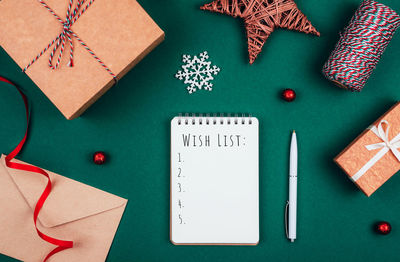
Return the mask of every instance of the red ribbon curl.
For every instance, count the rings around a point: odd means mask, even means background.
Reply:
[[[20,152],[23,146],[26,141],[29,129],[29,118],[30,114],[28,105],[28,101],[26,96],[14,83],[9,80],[5,78],[0,76],[0,81],[7,83],[13,86],[17,89],[24,101],[27,123],[25,134],[23,138],[12,152],[6,156],[5,161],[7,167],[14,169],[26,171],[36,173],[45,176],[48,180],[47,184],[38,201],[36,204],[33,215],[34,222],[37,233],[41,238],[47,242],[57,246],[57,247],[47,254],[43,261],[43,262],[47,261],[50,257],[59,252],[63,250],[68,249],[73,247],[73,241],[62,240],[51,237],[43,233],[38,229],[37,225],[37,221],[39,213],[43,206],[51,191],[52,185],[50,178],[47,172],[42,169],[32,165],[13,162],[12,161],[16,155]]]

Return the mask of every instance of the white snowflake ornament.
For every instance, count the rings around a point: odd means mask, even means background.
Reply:
[[[176,79],[183,80],[185,84],[190,84],[186,87],[190,95],[198,89],[202,89],[206,90],[211,91],[213,84],[209,82],[214,79],[213,75],[217,75],[220,71],[220,68],[214,65],[211,68],[211,62],[207,61],[209,57],[207,51],[203,51],[205,52],[199,54],[200,59],[195,55],[192,60],[191,55],[183,55],[183,60],[182,70],[179,70],[175,75]]]

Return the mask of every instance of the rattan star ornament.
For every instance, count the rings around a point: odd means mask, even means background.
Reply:
[[[216,0],[201,7],[201,9],[226,14],[235,17],[239,17],[244,20],[247,33],[248,43],[249,61],[251,65],[254,62],[258,55],[261,51],[264,44],[275,28],[284,28],[301,32],[308,34],[313,34],[319,36],[320,34],[312,25],[305,15],[298,9],[296,3],[292,0]]]

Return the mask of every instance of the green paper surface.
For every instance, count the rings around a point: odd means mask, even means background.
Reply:
[[[166,40],[151,53],[78,119],[67,121],[4,51],[0,48],[0,75],[7,77],[23,88],[31,102],[32,113],[29,139],[19,159],[39,166],[128,199],[129,202],[110,251],[107,261],[172,261],[176,262],[201,261],[398,261],[400,234],[400,178],[398,173],[368,199],[331,160],[371,123],[399,100],[400,34],[395,35],[362,93],[353,93],[340,89],[324,78],[320,71],[338,39],[339,33],[348,22],[361,1],[355,0],[296,0],[298,6],[321,33],[321,37],[277,29],[268,40],[254,65],[248,65],[246,34],[242,21],[228,16],[199,10],[204,0],[140,0],[141,4],[166,33]],[[169,240],[170,120],[178,114],[185,113],[250,113],[260,120],[260,244],[254,247],[228,246],[173,246]],[[9,153],[23,136],[25,124],[23,104],[13,87],[0,82],[0,152]],[[222,70],[215,78],[213,92],[201,90],[192,95],[188,94],[183,83],[173,77],[180,68],[182,54],[197,55],[207,49],[212,62]],[[292,244],[285,238],[284,223],[284,208],[288,195],[288,173],[290,133],[294,128],[297,134],[299,145],[298,221],[297,240]],[[389,221],[393,228],[392,233],[386,236],[377,235],[371,228],[379,220]],[[110,157],[104,166],[96,166],[91,159],[93,153],[99,150],[105,151]],[[297,93],[297,100],[288,104],[279,97],[283,88],[293,88]],[[385,3],[400,13],[400,1],[386,0],[381,3]],[[4,256],[0,256],[0,261],[14,261]],[[41,59],[47,59],[48,53]]]

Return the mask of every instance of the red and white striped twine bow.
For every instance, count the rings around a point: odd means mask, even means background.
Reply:
[[[73,59],[73,55],[74,47],[73,43],[72,36],[77,39],[80,44],[87,50],[114,79],[116,82],[116,77],[114,74],[104,63],[86,44],[74,31],[72,31],[71,27],[91,5],[95,0],[89,0],[86,6],[83,5],[88,0],[78,0],[76,7],[73,8],[73,0],[69,0],[69,4],[68,7],[65,21],[60,18],[43,0],[38,0],[40,4],[44,7],[63,25],[62,32],[39,53],[23,70],[23,73],[44,54],[51,46],[55,45],[50,55],[49,60],[49,67],[56,70],[59,66],[65,49],[65,45],[68,40],[70,48],[70,59],[68,63],[69,68],[74,66]],[[53,59],[55,54],[60,47],[59,54],[57,60],[55,64],[53,64]]]

